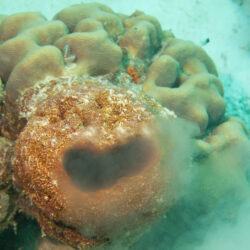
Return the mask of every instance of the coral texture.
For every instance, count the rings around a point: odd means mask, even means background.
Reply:
[[[3,137],[0,137],[0,231],[1,231],[7,227],[11,223],[16,210],[15,201],[15,196],[12,191],[11,182],[12,175],[11,158],[13,155],[13,143],[11,142],[7,139]]]
[[[42,98],[46,100],[48,94],[51,101],[45,101],[38,105],[41,101],[34,90],[33,96],[29,91],[24,97],[23,103],[29,103],[28,108],[36,106],[36,111],[32,113],[24,129],[19,136],[15,151],[16,155],[14,163],[16,180],[23,188],[26,194],[30,197],[35,208],[33,209],[45,233],[53,235],[66,243],[80,244],[89,241],[94,245],[93,240],[87,239],[77,233],[65,227],[70,227],[90,238],[95,238],[101,241],[112,237],[117,232],[121,233],[134,227],[167,209],[171,201],[170,196],[168,203],[165,198],[171,176],[170,171],[167,176],[159,165],[161,156],[159,147],[152,137],[152,112],[167,117],[167,111],[151,99],[136,94],[111,85],[108,80],[104,86],[104,79],[94,82],[90,80],[76,79],[71,82],[67,79],[53,80],[53,87],[49,87],[46,91],[44,86]],[[68,232],[68,238],[63,238],[56,230],[49,227],[50,221],[63,223],[65,229],[61,227],[60,230]],[[52,83],[44,82],[45,86]],[[29,110],[21,111],[27,114]],[[124,157],[127,162],[122,162]],[[136,213],[137,219],[133,218]]]
[[[248,144],[248,130],[240,120],[225,117],[225,102],[223,98],[223,86],[218,77],[216,68],[212,60],[202,48],[189,41],[178,39],[169,31],[163,31],[159,23],[155,18],[138,11],[130,16],[115,13],[105,5],[94,3],[74,5],[57,13],[51,22],[38,13],[21,13],[8,16],[0,16],[0,76],[2,81],[0,91],[1,112],[0,165],[0,187],[12,186],[12,176],[17,195],[13,198],[8,193],[8,189],[1,191],[0,229],[9,224],[14,213],[7,214],[7,207],[18,202],[16,206],[12,205],[12,212],[19,206],[23,212],[36,218],[45,234],[75,248],[83,249],[109,243],[117,239],[130,246],[154,220],[164,215],[178,198],[176,188],[180,183],[178,163],[173,161],[178,144],[168,130],[183,120],[195,127],[192,137],[195,147],[195,160],[203,164],[210,166],[207,162],[216,161],[217,154],[230,154],[230,146]],[[212,199],[224,194],[231,186],[229,180],[220,191],[207,190],[207,195]],[[244,173],[243,162],[238,161],[240,168],[231,170]],[[208,179],[199,184],[204,191],[209,184]],[[50,245],[50,242],[42,241],[41,245]],[[186,143],[184,135],[182,144]]]

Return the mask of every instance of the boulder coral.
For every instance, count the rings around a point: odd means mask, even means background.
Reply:
[[[181,186],[180,169],[174,156],[178,150],[178,143],[183,144],[190,140],[194,149],[193,155],[180,164],[186,167],[194,161],[210,168],[209,162],[216,161],[216,155],[229,154],[232,145],[244,145],[249,143],[249,131],[239,119],[225,117],[225,102],[223,98],[223,88],[213,61],[202,48],[191,42],[175,38],[172,32],[162,30],[161,26],[155,18],[138,11],[129,16],[116,13],[106,6],[98,3],[83,4],[75,5],[58,12],[50,22],[38,12],[20,13],[8,16],[0,16],[0,73],[1,81],[0,98],[1,104],[0,173],[0,230],[13,223],[13,216],[18,208],[38,221],[43,233],[73,248],[84,249],[109,244],[118,239],[126,245],[132,245],[154,221],[164,215],[174,205],[180,196],[176,189]],[[169,131],[184,122],[194,128],[188,140],[185,135],[179,143]],[[199,182],[208,197],[217,199],[231,188],[231,181],[227,182],[216,194],[208,188],[209,180]],[[243,162],[237,161],[238,167],[232,170],[244,174]],[[201,181],[204,173],[200,171]]]

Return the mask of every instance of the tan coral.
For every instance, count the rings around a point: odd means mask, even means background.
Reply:
[[[53,19],[57,21],[48,22],[40,15],[36,13],[18,14],[4,18],[0,29],[3,44],[0,48],[0,73],[6,86],[7,102],[6,118],[11,128],[17,127],[19,131],[23,126],[23,122],[19,123],[13,115],[19,112],[16,106],[16,101],[28,87],[48,76],[59,76],[66,73],[80,75],[84,74],[97,75],[117,72],[122,69],[123,64],[127,69],[133,69],[132,79],[137,83],[143,83],[143,91],[159,99],[163,105],[172,109],[179,115],[196,123],[200,126],[202,134],[208,126],[218,123],[224,114],[225,105],[222,98],[223,94],[222,85],[213,75],[217,75],[216,69],[212,61],[206,53],[199,47],[190,42],[174,38],[171,34],[162,32],[161,27],[156,19],[137,11],[133,15],[120,17],[107,7],[100,4],[85,4],[72,6],[61,11]],[[7,25],[15,26],[12,33],[8,33]],[[116,39],[111,41],[110,36]],[[71,33],[68,34],[67,27]],[[45,62],[42,58],[46,58]]]
[[[116,72],[119,69],[122,57],[122,52],[119,46],[118,46],[109,39],[106,32],[102,29],[89,32],[78,32],[72,33],[59,39],[55,44],[58,47],[62,49],[67,45],[69,45],[72,53],[77,57],[75,61],[76,67],[71,71],[78,75],[86,74],[93,75],[99,75]]]
[[[48,76],[58,76],[62,74],[64,69],[64,61],[61,51],[57,48],[50,45],[61,36],[67,33],[67,28],[61,21],[47,22],[46,19],[37,13],[22,13],[6,17],[0,26],[0,38],[3,43],[0,48],[0,74],[6,86],[6,103],[10,103],[6,107],[6,118],[8,121],[10,128],[8,133],[12,138],[11,128],[19,130],[23,127],[18,122],[15,114],[18,113],[18,107],[16,107],[16,100],[21,96],[23,91],[32,86],[36,82]],[[13,28],[9,29],[10,24]],[[8,124],[5,130],[7,131]]]
[[[248,129],[244,123],[239,119],[238,118],[230,117],[225,121],[218,126],[213,129],[209,135],[202,140],[198,140],[197,142],[199,146],[203,153],[207,154],[211,154],[214,152],[220,152],[228,149],[235,146],[239,145],[243,145],[248,143],[248,138],[250,135],[250,133]]]
[[[249,198],[249,189],[248,174],[250,163],[249,155],[250,151],[250,143],[249,138],[250,134],[244,123],[240,120],[236,118],[229,118],[212,130],[211,133],[202,140],[198,140],[196,141],[198,148],[197,168],[197,174],[199,177],[194,187],[196,188],[195,192],[197,196],[207,196],[202,202],[208,212],[215,208],[213,207],[225,206],[225,202],[230,205],[227,206],[224,211],[224,216],[228,218],[236,217],[238,208],[237,205]]]
[[[8,99],[13,102],[19,97],[23,90],[33,85],[36,81],[40,80],[49,75],[54,76],[58,76],[62,74],[63,70],[63,58],[60,51],[56,48],[51,46],[59,37],[67,33],[67,28],[63,23],[58,21],[50,22],[43,21],[41,24],[39,21],[37,25],[35,15],[27,24],[26,15],[23,13],[21,21],[19,16],[11,16],[5,19],[1,27],[2,32],[2,42],[8,37],[11,37],[15,34],[5,34],[5,30],[10,20],[14,23],[18,23],[19,27],[22,23],[22,29],[17,29],[15,33],[16,37],[5,42],[0,49],[0,73],[4,82],[7,83],[6,91]],[[39,65],[40,65],[39,70],[33,68]],[[43,57],[47,58],[45,63]],[[38,18],[40,21],[40,16]]]
[[[163,105],[168,107],[175,111],[178,115],[194,122],[198,124],[201,130],[201,135],[209,126],[220,122],[224,115],[225,109],[225,102],[223,98],[224,93],[222,84],[217,77],[217,72],[214,64],[204,50],[191,42],[173,38],[168,34],[169,37],[166,41],[161,50],[157,55],[150,66],[145,80],[143,83],[143,91],[153,96],[160,101]]]
[[[55,15],[54,20],[60,20],[64,22],[68,27],[71,32],[75,32],[79,22],[88,18],[92,18],[102,25],[102,26],[109,36],[115,39],[121,34],[123,33],[124,29],[123,24],[120,19],[119,16],[108,7],[102,4],[96,3],[89,3],[85,4],[78,4],[64,9]]]
[[[94,3],[89,4],[81,5],[75,5],[69,8],[67,8],[58,13],[54,18],[56,20],[60,20],[64,22],[72,33],[59,39],[55,45],[62,49],[67,45],[69,45],[73,54],[76,56],[76,68],[71,71],[79,75],[84,74],[96,75],[105,74],[111,72],[115,72],[119,69],[122,57],[122,52],[115,42],[110,39],[110,35],[114,39],[123,32],[123,25],[118,16],[109,8],[103,5]]]
[[[22,13],[14,14],[5,18],[2,23],[0,29],[0,40],[3,42],[8,40],[18,35],[22,30],[36,26],[45,23],[46,19],[39,13],[35,12],[30,12],[26,13]],[[13,27],[10,30],[9,27]]]
[[[172,57],[177,61],[178,61],[180,65],[184,72],[191,74],[201,73],[205,72],[216,75],[217,77],[217,71],[215,66],[212,60],[202,48],[192,42],[174,38],[167,38],[161,52],[162,55],[168,55]]]
[[[225,102],[223,98],[223,86],[217,75],[217,71],[213,62],[203,49],[191,42],[178,39],[169,31],[162,31],[160,24],[156,19],[138,11],[130,16],[115,13],[105,5],[95,3],[74,5],[61,11],[50,22],[38,13],[22,13],[9,16],[0,16],[0,76],[3,82],[1,92],[1,135],[0,154],[3,177],[0,176],[0,200],[4,205],[0,211],[2,228],[9,225],[13,214],[8,214],[10,204],[14,207],[16,197],[11,197],[8,187],[12,188],[11,175],[10,158],[14,156],[16,189],[19,193],[19,205],[24,212],[35,217],[46,234],[68,245],[82,249],[108,243],[116,238],[130,245],[138,238],[151,222],[166,212],[174,204],[180,185],[181,172],[178,165],[183,156],[178,154],[178,160],[174,157],[178,150],[178,145],[189,144],[189,134],[184,133],[180,144],[176,143],[174,135],[178,128],[178,120],[190,121],[200,129],[200,133],[190,133],[197,149],[195,156],[190,155],[184,160],[185,170],[190,166],[197,166],[196,192],[214,204],[225,194],[246,187],[244,164],[248,164],[247,158],[232,154],[245,145],[249,145],[248,131],[240,121],[225,118]],[[175,121],[159,126],[156,121],[160,117]],[[85,178],[91,172],[98,180]],[[232,175],[238,176],[237,182],[233,183]],[[6,145],[7,138],[11,139],[10,147]],[[112,171],[105,172],[107,165]],[[93,174],[93,165],[98,171]],[[15,145],[15,154],[11,151]],[[229,166],[229,170],[223,164]]]
[[[143,88],[145,92],[153,96],[160,101],[163,105],[168,107],[176,112],[180,116],[192,121],[198,124],[202,134],[208,126],[218,123],[222,118],[224,114],[225,110],[225,102],[222,97],[223,93],[222,85],[219,79],[210,74],[202,73],[191,76],[178,87],[174,88],[162,87],[155,86],[154,82],[146,82]]]
[[[178,81],[180,69],[180,65],[179,64],[176,60],[171,57],[167,55],[162,55],[157,58],[157,59],[153,61],[149,68],[148,67],[147,77],[144,83],[144,88],[145,92],[148,92],[150,88],[157,88],[157,86],[162,87],[175,87]]]
[[[124,19],[124,23],[126,30],[125,34],[119,38],[119,45],[126,48],[132,55],[139,58],[143,60],[150,60],[160,47],[161,46],[162,32],[161,27],[158,21],[153,17],[146,15],[142,12],[137,11],[130,16]]]

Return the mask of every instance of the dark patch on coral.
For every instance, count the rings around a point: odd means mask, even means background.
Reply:
[[[82,189],[92,191],[110,187],[120,178],[136,175],[140,171],[149,164],[150,160],[153,155],[153,147],[150,140],[140,137],[132,139],[124,145],[120,145],[104,152],[97,152],[90,147],[80,147],[71,149],[66,152],[63,159],[63,166],[67,173],[71,178],[73,183]]]

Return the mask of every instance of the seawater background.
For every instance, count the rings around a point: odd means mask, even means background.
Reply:
[[[140,10],[157,18],[161,24],[163,29],[171,29],[174,33],[176,37],[193,41],[203,47],[215,62],[219,73],[219,77],[223,82],[225,90],[225,98],[227,102],[227,113],[242,118],[250,129],[250,34],[250,0],[133,0],[99,0],[98,2],[108,5],[116,12],[127,14],[131,14],[136,10]],[[247,203],[242,205],[239,211],[238,219],[233,223],[226,223],[222,220],[218,220],[208,226],[204,221],[195,224],[189,223],[189,227],[185,229],[189,232],[185,237],[177,237],[183,228],[180,227],[180,232],[176,231],[171,231],[171,227],[165,223],[165,218],[158,222],[142,241],[137,246],[138,249],[174,249],[182,250],[186,249],[199,250],[246,250],[250,249],[250,241],[249,237],[250,227],[250,205]],[[9,14],[26,11],[39,11],[50,20],[56,12],[70,5],[78,3],[96,2],[97,1],[44,0],[0,0],[0,14]],[[27,242],[32,241],[32,235],[36,230],[35,226],[27,221],[27,225],[19,234],[23,237],[29,238]],[[168,240],[167,233],[175,235],[176,241],[174,245],[170,248],[168,246]],[[182,220],[186,216],[186,220],[195,221],[194,217],[184,214],[180,209],[179,215]],[[202,45],[207,38],[210,40],[208,44]],[[120,249],[120,246],[114,246],[113,249]],[[179,222],[172,220],[173,224]],[[195,207],[192,208],[195,215]]]

